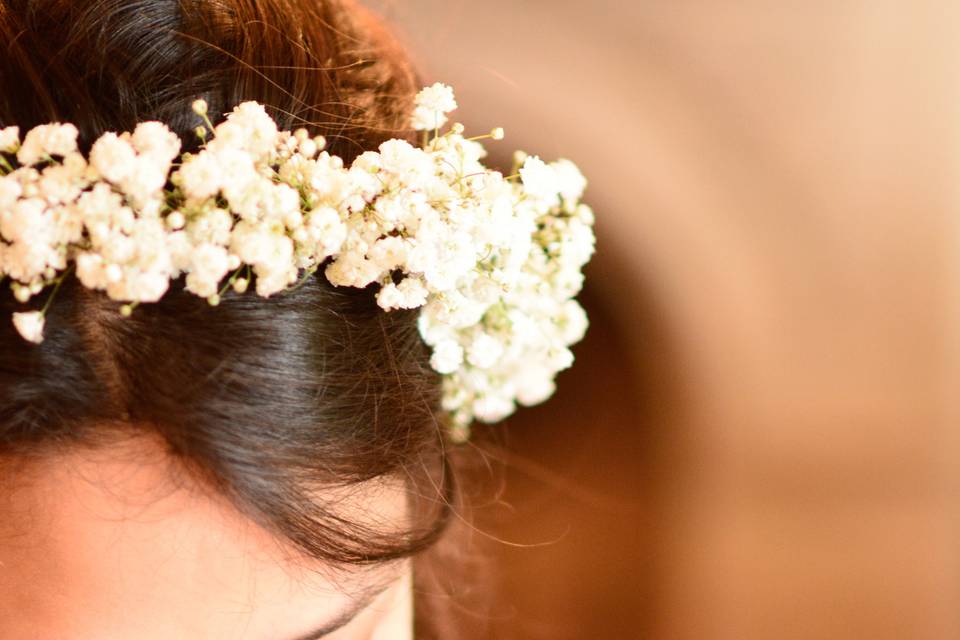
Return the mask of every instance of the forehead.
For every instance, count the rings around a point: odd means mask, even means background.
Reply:
[[[0,466],[0,620],[5,620],[0,639],[25,637],[258,638],[295,637],[350,607],[361,594],[394,581],[409,568],[403,563],[340,571],[303,555],[250,520],[221,497],[175,475],[176,469],[157,443],[139,439],[112,451],[77,451],[28,464]],[[352,492],[341,502],[356,515],[402,522],[407,508],[403,491],[381,484]]]

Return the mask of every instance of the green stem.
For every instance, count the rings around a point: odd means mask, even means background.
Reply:
[[[44,316],[51,305],[60,287],[73,268],[72,264],[54,281],[55,285],[53,290],[48,297],[40,313]]]
[[[237,278],[247,265],[242,265],[236,269],[224,285],[219,291],[217,295],[218,297],[222,297],[226,292],[233,284]]]
[[[303,286],[303,285],[312,275],[316,273],[320,266],[315,266],[306,270],[304,274],[300,279],[300,280],[290,287],[285,290],[285,294],[296,290]]]

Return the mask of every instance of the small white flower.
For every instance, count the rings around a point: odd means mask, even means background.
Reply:
[[[474,366],[484,369],[491,367],[496,363],[501,356],[504,350],[503,344],[495,338],[490,335],[485,333],[480,333],[472,342],[469,348],[467,360]]]
[[[56,164],[46,167],[42,172],[40,181],[37,185],[44,199],[50,204],[66,203],[74,201],[80,194],[81,190],[86,184],[76,177],[68,165]]]
[[[11,208],[24,191],[14,175],[0,177],[0,210]]]
[[[177,230],[182,229],[186,223],[186,219],[181,211],[174,211],[166,217],[166,222],[170,229]]]
[[[516,376],[517,398],[520,403],[527,406],[538,404],[546,400],[555,392],[554,373],[548,369],[537,366],[529,366],[519,370]]]
[[[216,194],[221,189],[223,178],[223,169],[219,157],[208,151],[204,150],[184,162],[178,172],[182,187],[187,197],[199,200],[204,200]]]
[[[464,352],[461,346],[452,340],[445,340],[434,347],[433,353],[430,360],[431,367],[438,372],[442,374],[449,374],[455,372],[462,364],[464,357]]]
[[[4,152],[9,153],[13,152],[19,143],[19,127],[15,126],[9,126],[4,128],[0,129],[0,152]]]
[[[243,143],[244,148],[257,155],[266,153],[275,148],[278,130],[275,123],[266,112],[264,106],[254,101],[246,101],[237,106],[227,117],[227,121],[239,127],[245,132]],[[219,135],[221,126],[217,126],[217,134]]]
[[[308,250],[315,254],[319,261],[340,251],[348,232],[347,226],[343,222],[337,210],[329,206],[323,206],[308,212],[305,219],[304,242]]]
[[[579,200],[582,196],[587,185],[587,181],[577,166],[571,161],[564,159],[551,163],[559,183],[559,190],[561,195],[565,200],[573,202]]]
[[[456,102],[453,89],[449,86],[438,82],[421,90],[415,98],[415,104],[425,108],[446,113],[453,111],[458,107]]]
[[[33,295],[29,287],[23,286],[18,283],[14,283],[12,289],[16,300],[22,303],[28,302]]]
[[[569,345],[580,341],[584,336],[589,324],[587,315],[583,308],[576,300],[571,299],[564,302],[561,307],[561,312],[558,316],[558,322],[561,326],[563,343]]]
[[[561,189],[561,183],[555,169],[545,163],[538,156],[531,156],[526,159],[520,172],[523,183],[524,191],[535,198],[547,201],[555,201]]]
[[[166,124],[156,121],[146,121],[138,124],[131,137],[131,143],[139,154],[153,157],[158,164],[163,165],[177,157],[181,148],[181,142],[175,133],[171,131]]]
[[[416,130],[433,130],[443,126],[448,120],[446,114],[453,111],[458,107],[452,88],[441,83],[437,83],[420,91],[415,99],[415,107],[412,118],[412,127]]]
[[[14,326],[23,338],[33,343],[38,344],[43,342],[43,333],[45,321],[44,314],[38,311],[31,312],[15,312],[12,318]]]
[[[399,308],[408,309],[422,307],[426,302],[428,290],[418,278],[411,278],[407,277],[397,285],[390,283],[380,289],[377,295],[378,305],[386,310]]]
[[[40,162],[44,155],[56,155],[65,156],[77,149],[78,129],[72,124],[51,123],[37,126],[28,131],[17,154],[18,162],[22,165],[29,166]]]
[[[515,408],[514,402],[509,397],[491,394],[478,397],[472,404],[472,413],[480,420],[491,423],[500,421],[505,418],[513,412]]]
[[[118,184],[128,176],[132,170],[136,157],[136,151],[128,140],[122,139],[114,132],[107,132],[100,136],[91,148],[90,157],[90,164],[106,179]]]
[[[191,254],[191,262],[186,281],[186,289],[199,296],[207,298],[217,293],[219,283],[229,271],[229,260],[227,250],[221,246],[210,244],[203,244],[194,248]]]

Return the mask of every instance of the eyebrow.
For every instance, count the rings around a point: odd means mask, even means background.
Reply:
[[[333,619],[322,626],[304,635],[297,636],[289,640],[321,640],[328,635],[344,627],[348,624],[375,601],[382,594],[396,584],[397,580],[392,580],[366,591],[361,599],[345,609]]]

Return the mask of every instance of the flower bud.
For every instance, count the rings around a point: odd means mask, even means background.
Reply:
[[[29,288],[18,284],[13,285],[13,292],[15,297],[19,302],[24,303],[28,302],[32,295]]]
[[[185,225],[185,218],[182,212],[178,211],[174,211],[166,217],[166,222],[169,228],[176,230],[182,229]]]

